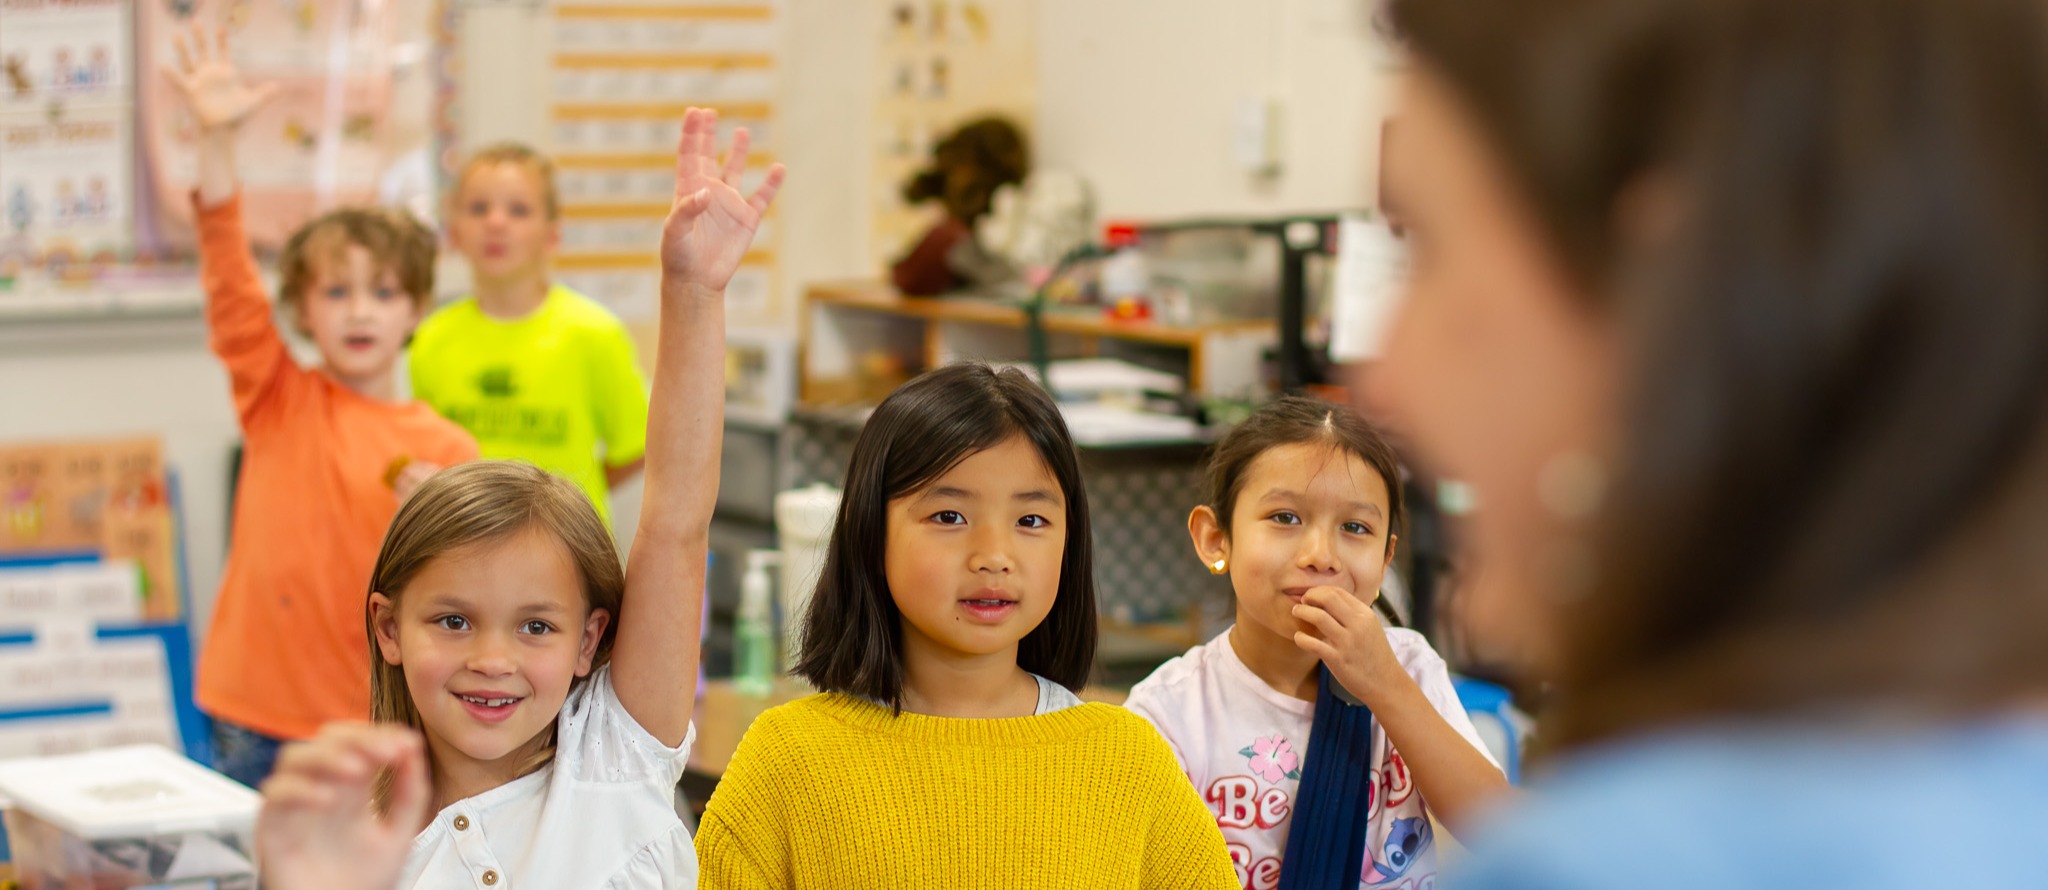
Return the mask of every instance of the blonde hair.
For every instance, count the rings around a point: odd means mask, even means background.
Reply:
[[[558,220],[560,214],[554,164],[547,156],[525,144],[513,142],[501,142],[483,148],[470,157],[461,168],[455,180],[455,188],[450,197],[451,203],[459,200],[462,189],[472,174],[483,167],[500,164],[515,165],[534,175],[540,185],[545,216],[549,220]]]
[[[409,497],[391,523],[372,572],[369,594],[382,593],[396,608],[408,584],[432,561],[461,548],[503,541],[527,529],[540,528],[554,535],[566,548],[582,582],[587,605],[612,615],[592,659],[592,672],[608,663],[616,633],[625,584],[624,572],[612,536],[581,488],[525,462],[486,460],[463,464],[434,474]],[[366,604],[365,625],[370,647],[371,720],[425,729],[406,683],[402,665],[389,664],[379,654],[375,613]],[[518,770],[522,776],[550,762],[555,754],[555,724],[551,722],[544,738]],[[377,798],[381,810],[388,796],[388,776],[379,780]],[[571,693],[589,680],[587,676],[572,680]]]
[[[279,300],[296,311],[302,309],[306,293],[313,285],[317,274],[316,265],[331,262],[349,246],[362,247],[383,270],[395,273],[402,289],[412,298],[417,308],[425,310],[432,300],[437,243],[434,233],[408,212],[394,209],[365,207],[337,209],[319,216],[296,231],[284,246],[279,259],[280,283]]]

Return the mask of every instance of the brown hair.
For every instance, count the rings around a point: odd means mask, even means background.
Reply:
[[[514,142],[501,142],[480,149],[464,163],[455,180],[455,190],[450,196],[451,203],[459,201],[462,189],[472,174],[483,167],[500,164],[510,164],[523,168],[534,176],[540,186],[543,208],[546,220],[559,220],[560,206],[554,163],[546,155],[525,144]]]
[[[1615,482],[1589,537],[1594,569],[1565,632],[1560,697],[1548,734],[1567,746],[1681,721],[1845,707],[1939,716],[1995,710],[2048,689],[2048,660],[2038,630],[2048,624],[2048,577],[2034,555],[2048,527],[2048,169],[2048,26],[2040,4],[2007,0],[1399,0],[1398,19],[1425,72],[1445,83],[1491,145],[1553,250],[1628,336],[1631,385]],[[1676,185],[1684,214],[1659,243],[1633,246],[1616,226],[1617,202],[1650,177]]]
[[[1271,449],[1296,444],[1322,444],[1339,453],[1356,456],[1380,476],[1388,493],[1388,511],[1385,528],[1388,553],[1395,547],[1395,537],[1406,525],[1404,492],[1399,461],[1393,449],[1372,426],[1348,407],[1301,396],[1284,396],[1266,403],[1229,431],[1212,447],[1206,469],[1207,502],[1226,536],[1231,533],[1235,505],[1250,465],[1262,454]],[[1382,617],[1398,625],[1404,623],[1383,596],[1372,601]]]
[[[436,472],[404,502],[389,528],[373,570],[368,592],[384,594],[396,607],[409,583],[432,561],[458,549],[502,541],[528,528],[542,528],[561,541],[575,564],[590,609],[604,609],[612,616],[596,649],[591,670],[607,665],[619,622],[625,583],[623,568],[612,537],[585,494],[572,483],[523,462],[483,459]],[[379,655],[374,613],[365,605],[365,626],[371,653],[370,675],[373,721],[423,728],[408,690],[402,666],[389,664]],[[550,762],[554,752],[553,723],[521,770],[521,775]],[[572,682],[572,691],[589,679],[581,676]]]
[[[279,255],[280,301],[295,311],[302,309],[305,296],[314,283],[319,265],[335,262],[348,246],[362,247],[384,271],[395,272],[402,290],[423,310],[432,304],[436,250],[436,236],[410,213],[395,209],[365,207],[336,209],[320,216],[295,231]]]
[[[1244,483],[1244,476],[1251,463],[1268,450],[1293,444],[1321,444],[1359,458],[1381,477],[1388,492],[1387,545],[1391,550],[1394,536],[1406,521],[1399,461],[1394,451],[1374,428],[1348,407],[1301,396],[1284,396],[1266,403],[1229,431],[1212,448],[1206,468],[1207,501],[1225,534],[1230,532],[1235,503]]]

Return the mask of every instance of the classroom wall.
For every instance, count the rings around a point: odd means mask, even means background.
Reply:
[[[1395,95],[1393,53],[1372,35],[1370,0],[1114,0],[1040,0],[1037,143],[1041,165],[1076,169],[1093,182],[1104,217],[1160,218],[1199,215],[1260,215],[1366,207],[1375,203],[1378,129]],[[1242,99],[1271,99],[1277,107],[1278,173],[1252,174],[1238,164],[1233,153],[1233,117]]]
[[[1257,214],[1364,206],[1372,202],[1378,121],[1390,102],[1392,73],[1368,32],[1366,0],[1039,0],[1036,137],[1042,163],[1074,169],[1095,182],[1105,216],[1157,217],[1196,214]],[[159,431],[182,481],[195,618],[203,630],[219,580],[227,520],[227,456],[237,436],[224,376],[207,350],[199,317],[0,324],[0,439],[63,438]],[[783,230],[782,303],[771,322],[795,330],[794,297],[806,281],[871,273],[873,182],[875,57],[889,4],[883,0],[784,0],[785,46],[782,155],[794,173],[776,211]],[[470,6],[459,40],[467,56],[460,115],[471,142],[510,138],[544,142],[546,76],[544,19],[533,5]],[[1278,175],[1256,176],[1237,167],[1231,156],[1231,117],[1238,98],[1257,94],[1279,100],[1281,126]],[[631,492],[620,508],[633,515]]]
[[[95,319],[72,321],[11,322],[0,325],[0,439],[13,440],[71,439],[156,434],[164,439],[167,461],[178,474],[183,508],[190,602],[198,628],[204,627],[219,580],[225,541],[229,453],[239,437],[225,373],[207,350],[203,322],[196,314],[183,317],[142,320]]]

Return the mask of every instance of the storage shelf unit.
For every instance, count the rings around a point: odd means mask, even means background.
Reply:
[[[958,360],[1026,361],[1031,314],[1021,304],[971,296],[928,298],[904,297],[887,284],[857,280],[816,283],[806,290],[803,318],[805,353],[800,398],[807,404],[872,403],[914,373]],[[1054,358],[1112,355],[1184,374],[1190,393],[1241,397],[1258,387],[1264,355],[1277,344],[1276,328],[1271,320],[1219,320],[1178,326],[1154,320],[1115,320],[1092,308],[1049,308],[1041,318]],[[896,359],[891,369],[882,373],[865,367],[866,357],[879,353]]]

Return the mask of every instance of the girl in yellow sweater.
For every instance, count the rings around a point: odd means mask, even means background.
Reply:
[[[940,368],[905,385],[880,404],[856,443],[826,561],[804,624],[795,672],[825,692],[767,711],[749,728],[707,808],[697,840],[701,888],[1236,888],[1221,834],[1163,740],[1144,720],[1122,709],[1077,699],[1093,660],[1096,620],[1088,512],[1078,462],[1068,431],[1050,397],[1019,372],[969,364]]]

